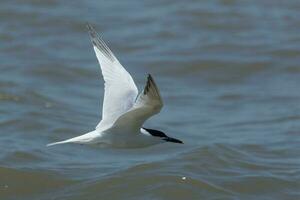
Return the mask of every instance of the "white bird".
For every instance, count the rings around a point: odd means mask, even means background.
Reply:
[[[121,148],[136,148],[149,146],[165,142],[182,143],[182,141],[168,136],[161,131],[152,129],[144,128],[143,125],[146,120],[160,111],[163,106],[163,102],[158,89],[151,75],[148,75],[146,84],[143,91],[138,96],[138,90],[131,76],[123,67],[109,48],[90,24],[87,24],[94,50],[97,58],[101,67],[102,74],[105,82],[105,88],[102,115],[102,119],[95,129],[95,130],[73,138],[62,141],[49,144],[46,146],[69,143],[86,144],[98,144],[102,146],[107,146]]]

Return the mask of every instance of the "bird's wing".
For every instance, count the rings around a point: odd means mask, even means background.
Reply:
[[[140,93],[135,103],[131,109],[119,117],[114,124],[114,127],[124,131],[129,132],[135,133],[139,131],[145,121],[152,116],[160,112],[160,111],[163,106],[163,102],[158,89],[151,75],[148,75],[147,80],[147,82],[144,89],[142,93]]]
[[[99,62],[105,83],[105,88],[102,113],[102,119],[98,125],[97,125],[96,129],[107,127],[112,125],[118,118],[132,107],[138,94],[138,90],[131,76],[122,66],[109,48],[101,38],[90,24],[87,25],[96,56]]]

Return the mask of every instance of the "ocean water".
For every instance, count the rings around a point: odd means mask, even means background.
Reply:
[[[92,1],[26,0],[1,0],[0,5],[0,191],[0,200],[54,200],[155,199],[191,199],[296,200],[300,198],[300,0],[279,1],[257,0],[248,1],[226,0],[172,1],[168,0],[156,1],[110,1],[96,0]],[[49,148],[45,144],[76,136],[92,130],[100,120],[103,94],[103,79],[85,27],[86,22],[93,24],[123,65],[133,76],[139,89],[143,88],[147,73],[151,73],[159,86],[165,105],[161,113],[147,121],[145,127],[159,129],[174,137],[185,141],[184,145],[166,144],[140,149],[113,149],[74,145],[62,145]]]

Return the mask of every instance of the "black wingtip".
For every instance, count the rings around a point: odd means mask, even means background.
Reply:
[[[86,27],[93,43],[94,44],[96,45],[94,40],[93,38],[97,38],[97,34],[95,30],[92,25],[88,22],[86,22]]]
[[[148,74],[147,78],[147,82],[145,88],[144,87],[144,92],[143,92],[145,96],[148,92],[149,92],[150,88],[154,88],[152,90],[154,91],[155,95],[159,96],[159,98],[161,98],[159,92],[158,88],[151,74]]]
[[[154,82],[153,79],[152,75],[150,74],[148,74],[147,79],[149,81]]]
[[[92,25],[88,22],[85,23],[85,24],[88,31],[91,32],[93,29]]]
[[[88,29],[89,29],[90,25],[91,26],[89,22],[86,21],[85,24]]]
[[[153,79],[151,75],[152,74],[148,74],[147,76],[147,80],[146,85],[144,89],[144,94],[145,96],[148,92],[150,88],[152,83],[153,83]]]
[[[115,58],[113,54],[109,48],[106,44],[102,39],[101,37],[96,31],[91,24],[87,22],[86,25],[88,31],[90,36],[90,38],[94,46],[98,48],[105,56],[113,62],[114,60],[115,62]]]

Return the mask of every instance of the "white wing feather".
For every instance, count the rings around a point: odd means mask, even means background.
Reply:
[[[146,85],[143,91],[138,97],[135,103],[131,109],[119,117],[115,123],[114,124],[115,128],[123,130],[127,132],[138,133],[143,124],[147,119],[156,114],[160,112],[160,111],[163,106],[163,102],[158,89],[151,75],[148,75]]]
[[[123,67],[119,62],[112,52],[90,24],[87,24],[87,28],[88,28],[95,52],[101,68],[102,73],[105,83],[105,88],[103,104],[102,115],[102,119],[98,125],[97,125],[96,129],[106,128],[114,124],[114,123],[118,118],[132,107],[138,94],[138,90],[131,76]]]

